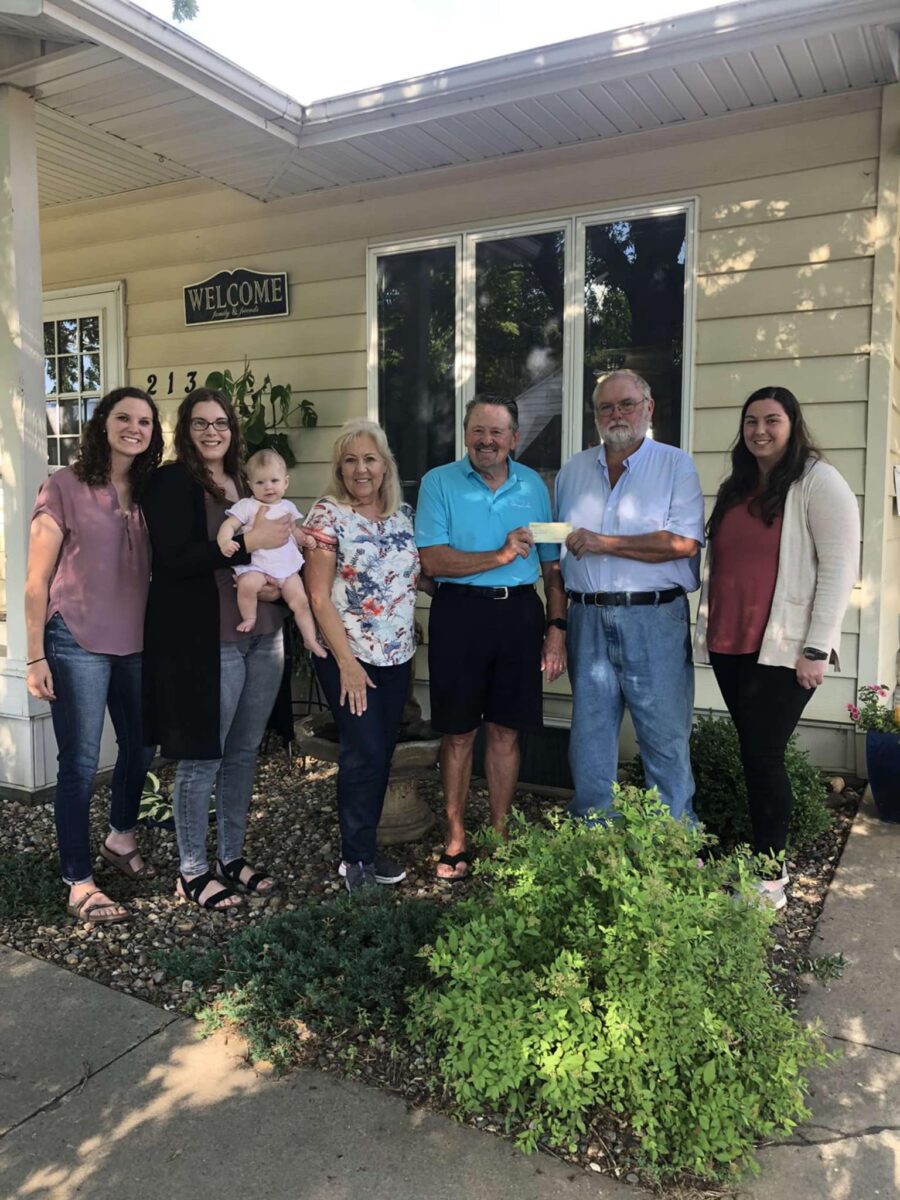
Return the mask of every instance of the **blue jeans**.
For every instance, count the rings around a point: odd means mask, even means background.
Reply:
[[[612,782],[616,779],[620,728],[625,705],[630,711],[636,731],[648,787],[655,786],[674,817],[695,820],[692,805],[694,785],[690,762],[689,743],[693,710],[694,684],[687,598],[682,596],[665,605],[591,607],[572,602],[568,611],[567,656],[573,695],[573,712],[568,755],[576,792],[569,810],[582,817],[592,810],[610,810]]]
[[[361,716],[352,714],[347,703],[340,705],[340,672],[335,659],[330,653],[326,658],[313,658],[316,673],[338,728],[339,738],[339,765],[337,783],[337,802],[342,841],[342,859],[349,863],[373,863],[375,854],[377,826],[381,817],[393,753],[396,745],[403,709],[407,698],[412,661],[392,666],[376,666],[366,663],[360,663],[376,687],[367,691],[367,708]]]
[[[44,644],[57,698],[51,703],[51,716],[58,749],[58,774],[55,799],[55,815],[62,880],[69,884],[84,882],[92,877],[89,818],[90,804],[99,758],[105,711],[108,707],[119,747],[111,784],[110,829],[123,834],[135,830],[143,785],[156,748],[143,745],[141,706],[141,654],[113,655],[86,651],[75,640],[58,613],[46,625]]]
[[[217,856],[226,864],[242,856],[249,806],[253,788],[258,750],[282,677],[284,659],[282,630],[270,634],[260,635],[237,642],[220,642],[220,743],[223,749],[221,758],[206,760],[180,760],[176,770],[173,803],[181,873],[190,878],[208,871],[207,844],[210,800],[215,789],[217,825]]]

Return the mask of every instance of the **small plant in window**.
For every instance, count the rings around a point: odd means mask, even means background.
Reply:
[[[300,427],[309,428],[316,426],[318,418],[313,402],[307,397],[293,404],[291,384],[273,384],[268,373],[259,384],[247,359],[242,372],[236,379],[228,369],[210,373],[205,380],[206,387],[224,392],[235,406],[241,426],[247,457],[262,449],[273,449],[279,453],[289,468],[295,465],[297,460],[291,449],[285,429],[290,419],[298,414]]]

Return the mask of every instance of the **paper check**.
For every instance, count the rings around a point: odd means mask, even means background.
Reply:
[[[531,522],[529,525],[535,544],[548,543],[561,545],[572,531],[572,524],[565,522]]]

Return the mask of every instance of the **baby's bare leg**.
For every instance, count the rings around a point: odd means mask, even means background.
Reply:
[[[250,632],[254,629],[257,617],[258,593],[265,583],[265,575],[261,572],[255,571],[243,573],[237,578],[237,601],[242,620],[237,627],[238,632]]]
[[[316,656],[325,657],[326,653],[318,643],[316,627],[305,590],[299,574],[295,574],[282,581],[282,596],[290,608],[302,637],[304,646]]]

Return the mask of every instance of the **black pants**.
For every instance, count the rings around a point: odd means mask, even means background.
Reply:
[[[343,860],[349,863],[373,863],[375,854],[377,825],[381,817],[392,756],[395,748],[408,689],[412,660],[397,666],[376,666],[360,663],[376,687],[367,690],[367,708],[361,716],[352,714],[347,703],[340,705],[340,672],[335,660],[331,654],[324,658],[313,658],[314,668],[338,728],[339,746],[337,797]]]
[[[793,801],[793,795],[784,760],[787,743],[813,693],[799,684],[792,668],[759,665],[756,654],[729,655],[710,652],[710,659],[716,679],[738,734],[756,853],[777,855],[785,849]]]

